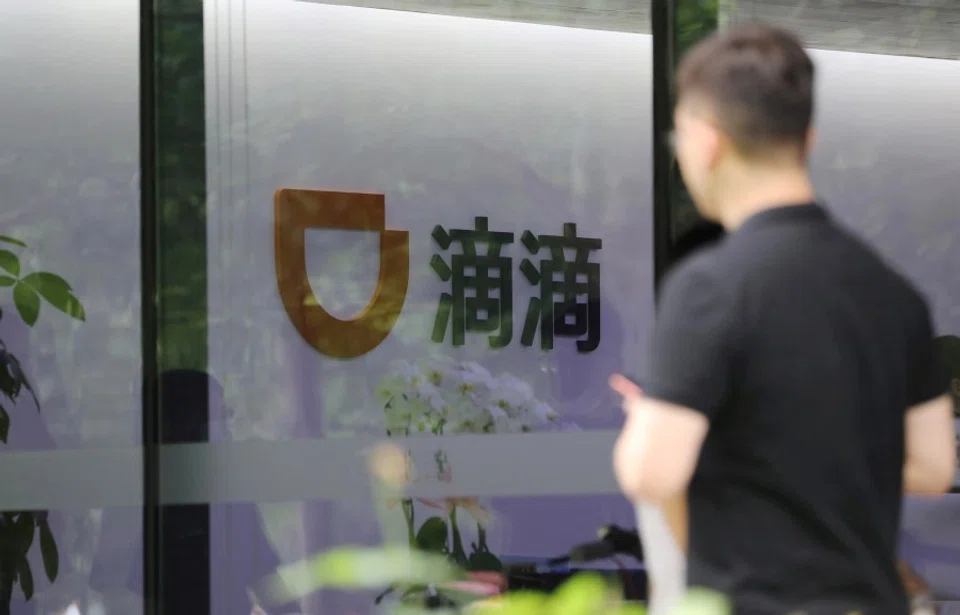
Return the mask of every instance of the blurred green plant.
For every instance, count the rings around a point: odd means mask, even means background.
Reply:
[[[386,545],[379,548],[337,548],[282,568],[263,583],[262,592],[269,602],[284,603],[299,599],[322,589],[355,590],[375,590],[385,586],[409,588],[388,612],[400,615],[416,615],[470,613],[498,615],[645,615],[646,610],[641,604],[625,602],[621,586],[611,578],[592,571],[576,574],[551,593],[532,591],[514,591],[492,597],[471,591],[461,582],[470,579],[468,571],[437,548],[445,537],[438,522],[431,523],[435,550],[421,548],[419,540],[412,543],[390,523],[389,503],[403,493],[409,479],[406,452],[394,445],[387,443],[376,446],[370,456],[370,465],[373,476],[374,496]],[[675,610],[674,615],[729,615],[732,611],[729,601],[723,596],[707,590],[690,590]]]
[[[25,600],[29,601],[34,595],[34,578],[28,555],[34,543],[38,539],[45,574],[50,581],[55,581],[59,572],[59,554],[46,511],[5,511],[0,514],[0,615],[9,615],[14,586],[19,585]],[[9,288],[12,292],[14,305],[24,323],[31,327],[37,322],[41,307],[41,299],[68,315],[82,321],[85,317],[83,306],[73,293],[71,286],[61,276],[45,271],[25,272],[19,253],[28,247],[22,240],[0,234],[0,288]],[[7,444],[11,427],[10,412],[24,394],[29,395],[38,413],[41,409],[35,391],[18,360],[0,338],[0,442]],[[5,315],[0,309],[0,320]]]

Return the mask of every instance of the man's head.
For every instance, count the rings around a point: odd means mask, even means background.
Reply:
[[[805,171],[807,153],[810,147],[814,91],[814,65],[798,40],[786,31],[763,25],[749,25],[715,33],[692,49],[681,62],[676,77],[675,139],[676,155],[686,184],[703,216],[720,221],[722,201],[732,184],[747,177],[758,177],[760,173],[780,174]]]

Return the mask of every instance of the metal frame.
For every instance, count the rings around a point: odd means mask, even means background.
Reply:
[[[209,529],[209,507],[197,507],[185,514],[165,515],[161,446],[172,435],[164,432],[159,377],[163,371],[180,368],[207,369],[207,264],[182,251],[185,245],[206,258],[206,118],[204,106],[204,29],[202,0],[140,0],[140,137],[141,197],[140,222],[141,258],[143,525],[144,612],[148,615],[159,615],[175,608],[192,594],[209,594],[209,577],[185,579],[168,573],[179,568],[177,559],[187,556],[164,543],[180,532],[182,524]],[[193,552],[189,558],[209,557],[209,553]]]
[[[162,544],[159,509],[159,425],[157,380],[158,368],[158,332],[159,326],[157,298],[158,278],[157,256],[158,252],[157,213],[156,114],[156,53],[154,0],[140,0],[139,96],[140,128],[140,190],[141,329],[142,383],[143,525],[143,566],[144,580],[143,611],[145,615],[158,615],[163,612],[160,602],[160,581],[161,567],[154,564],[160,560]]]
[[[668,145],[667,136],[672,127],[672,111],[673,105],[672,74],[675,61],[675,0],[651,0],[651,21],[653,44],[652,90],[653,96],[653,237],[655,294],[659,286],[662,276],[672,261],[673,206],[676,199],[676,191],[672,177],[673,155]]]

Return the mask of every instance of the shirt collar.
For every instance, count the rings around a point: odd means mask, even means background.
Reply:
[[[823,207],[816,203],[807,203],[778,206],[764,210],[749,217],[740,225],[740,230],[752,228],[757,228],[773,224],[797,222],[819,221],[828,220],[828,213]]]

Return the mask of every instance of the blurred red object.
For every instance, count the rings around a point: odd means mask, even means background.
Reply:
[[[480,596],[495,596],[503,593],[507,590],[508,586],[507,578],[502,574],[495,572],[469,572],[467,575],[467,580],[455,582],[445,585],[448,587]]]

